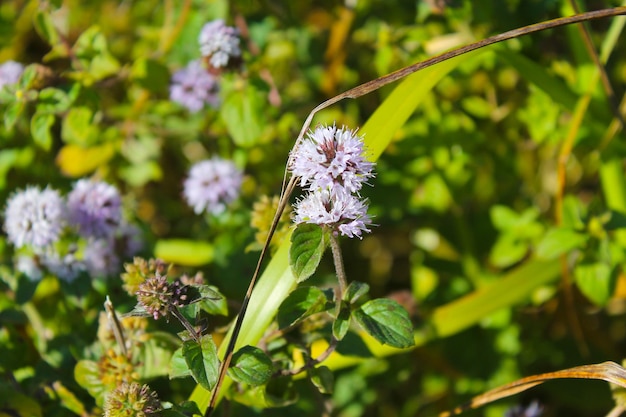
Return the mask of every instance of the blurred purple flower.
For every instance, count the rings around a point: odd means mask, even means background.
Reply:
[[[140,229],[134,224],[123,222],[119,229],[118,241],[119,241],[121,248],[121,254],[125,257],[131,258],[143,249],[143,242]]]
[[[239,194],[243,179],[243,173],[237,168],[233,162],[216,157],[211,159],[199,162],[193,165],[189,172],[189,176],[184,182],[184,187],[183,194],[189,206],[193,208],[195,213],[199,214],[205,210],[213,214],[219,214],[225,210],[226,205],[236,199]]]
[[[91,277],[111,276],[119,272],[121,268],[121,263],[115,251],[115,244],[113,240],[105,238],[96,239],[90,238],[84,250],[84,262],[86,269]]]
[[[9,60],[0,65],[0,88],[2,88],[6,85],[10,85],[14,84],[18,82],[20,77],[24,70],[24,66],[17,62]]]
[[[312,191],[318,188],[331,188],[342,187],[351,192],[358,192],[366,181],[373,176],[373,170],[374,164],[365,159],[363,139],[353,131],[343,127],[339,129],[334,126],[320,126],[312,132],[292,151],[290,169],[295,176],[300,177],[300,185]]]
[[[226,25],[222,19],[218,19],[204,25],[199,36],[200,49],[202,56],[209,57],[209,62],[212,67],[217,68],[225,67],[228,65],[230,58],[240,57],[241,53],[239,46],[240,42],[238,29]]]
[[[184,68],[174,73],[170,87],[170,99],[175,102],[180,104],[185,107],[190,111],[195,113],[203,109],[206,104],[215,107],[219,104],[219,98],[218,94],[219,86],[215,77],[204,68],[199,60],[196,60],[191,62]]]
[[[543,406],[539,404],[540,403],[536,401],[532,401],[527,407],[520,406],[522,405],[517,405],[513,407],[506,411],[505,417],[540,417],[543,413]]]
[[[76,256],[77,246],[71,244],[66,253],[63,254],[51,249],[44,254],[41,259],[44,266],[53,274],[59,278],[69,282],[75,280],[80,274],[86,270],[86,264]]]
[[[77,226],[80,234],[85,237],[94,237],[99,238],[112,236],[116,231],[120,225],[122,219],[121,204],[121,198],[117,188],[107,183],[100,181],[94,181],[87,179],[82,179],[75,183],[73,190],[69,193],[68,198],[69,219],[70,223]]]
[[[361,238],[362,233],[371,231],[366,227],[371,224],[371,219],[367,213],[368,206],[367,202],[348,192],[345,189],[339,188],[334,191],[326,189],[319,189],[308,193],[306,197],[298,201],[295,205],[295,214],[294,221],[296,224],[305,223],[310,223],[328,227],[345,236]]]
[[[36,249],[44,248],[58,241],[66,223],[66,207],[63,199],[57,191],[50,188],[42,190],[37,187],[29,187],[16,193],[7,201],[4,228],[10,241],[15,247],[20,248],[27,245],[31,245]]]

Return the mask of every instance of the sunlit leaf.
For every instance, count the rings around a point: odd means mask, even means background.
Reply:
[[[272,360],[259,348],[251,346],[245,346],[234,353],[230,366],[227,373],[236,381],[253,386],[258,386],[266,383],[273,374],[273,367]]]
[[[301,287],[294,290],[283,302],[278,309],[277,318],[279,328],[285,328],[293,325],[303,320],[311,315],[326,310],[327,298],[323,291],[315,287]]]
[[[385,344],[398,348],[407,348],[414,345],[413,327],[407,312],[401,305],[394,301],[389,299],[375,299],[366,303],[353,312],[353,316],[365,331],[381,343]]]
[[[292,245],[290,249],[290,264],[293,272],[296,277],[298,282],[302,282],[311,276],[317,268],[322,257],[325,247],[325,242],[323,229],[319,225],[304,223],[297,226],[291,237]]]
[[[192,375],[196,382],[209,391],[213,389],[217,380],[219,369],[219,361],[217,355],[217,349],[211,335],[203,335],[199,342],[192,339],[184,342],[182,348],[182,354],[190,370]]]
[[[155,256],[167,262],[181,265],[192,266],[198,266],[207,264],[213,261],[214,249],[210,243],[183,239],[161,239],[157,241],[154,251]]]

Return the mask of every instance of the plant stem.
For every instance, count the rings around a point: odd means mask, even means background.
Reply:
[[[337,298],[337,303],[341,303],[343,299],[344,294],[347,287],[347,281],[340,247],[337,236],[331,232],[330,235],[330,241],[331,251],[333,255],[333,260],[337,277],[338,278],[340,295]]]

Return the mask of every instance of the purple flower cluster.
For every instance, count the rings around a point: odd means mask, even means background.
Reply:
[[[335,232],[345,236],[361,238],[362,233],[371,231],[366,227],[372,223],[367,213],[368,205],[366,200],[361,199],[358,193],[364,184],[374,176],[373,172],[374,164],[366,159],[363,140],[357,133],[344,127],[340,129],[334,126],[320,126],[308,135],[292,152],[290,160],[290,170],[294,176],[299,177],[301,186],[308,191],[307,195],[296,202],[294,222],[299,223],[311,223],[329,227]]]
[[[206,105],[217,107],[219,103],[219,91],[218,74],[225,68],[233,65],[233,59],[240,57],[241,53],[239,46],[240,42],[237,29],[226,25],[223,20],[217,19],[204,25],[199,35],[200,53],[206,59],[190,61],[186,67],[175,72],[172,77],[169,91],[171,100],[187,108],[190,112],[195,113],[200,112]]]
[[[196,113],[203,109],[206,104],[215,107],[219,104],[219,87],[216,78],[205,69],[199,59],[191,62],[184,68],[174,73],[170,87],[170,99],[175,102],[179,103],[190,111]]]
[[[18,83],[20,77],[24,70],[24,66],[17,62],[9,60],[0,65],[0,89],[6,85],[10,85]]]
[[[239,34],[237,29],[226,25],[222,19],[218,19],[204,25],[200,33],[199,38],[200,49],[202,56],[207,57],[210,65],[217,69],[227,67],[231,58],[237,58],[241,55]]]
[[[46,268],[52,273],[66,280],[73,280],[84,270],[92,276],[107,276],[118,272],[120,266],[119,255],[132,256],[140,249],[137,228],[123,221],[121,207],[121,198],[118,191],[115,187],[104,182],[83,179],[76,182],[66,201],[57,191],[50,188],[29,187],[16,193],[7,201],[4,226],[9,242],[22,251],[17,258],[17,269],[33,279],[39,279],[42,275],[42,268]]]
[[[17,248],[21,248],[27,245],[37,249],[41,249],[56,243],[60,237],[67,220],[65,202],[57,191],[49,188],[42,190],[37,187],[29,187],[14,194],[7,202],[4,227],[10,242]]]
[[[77,227],[80,234],[85,237],[104,238],[111,237],[119,227],[122,221],[121,202],[121,198],[117,189],[113,186],[104,182],[83,179],[75,183],[74,187],[68,196],[68,202],[69,216],[73,224]]]
[[[216,157],[211,159],[199,162],[191,167],[188,178],[184,182],[184,187],[183,194],[189,206],[193,208],[195,213],[199,214],[204,211],[214,214],[219,214],[225,210],[226,206],[237,198],[239,194],[243,179],[243,172],[237,168],[233,162]]]

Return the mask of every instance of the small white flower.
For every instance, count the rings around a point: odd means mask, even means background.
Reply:
[[[227,66],[231,57],[239,57],[241,53],[239,46],[240,42],[238,30],[234,27],[226,26],[222,19],[218,19],[204,25],[200,33],[199,38],[200,49],[202,56],[209,57],[209,61],[210,65],[216,68],[221,68]]]

